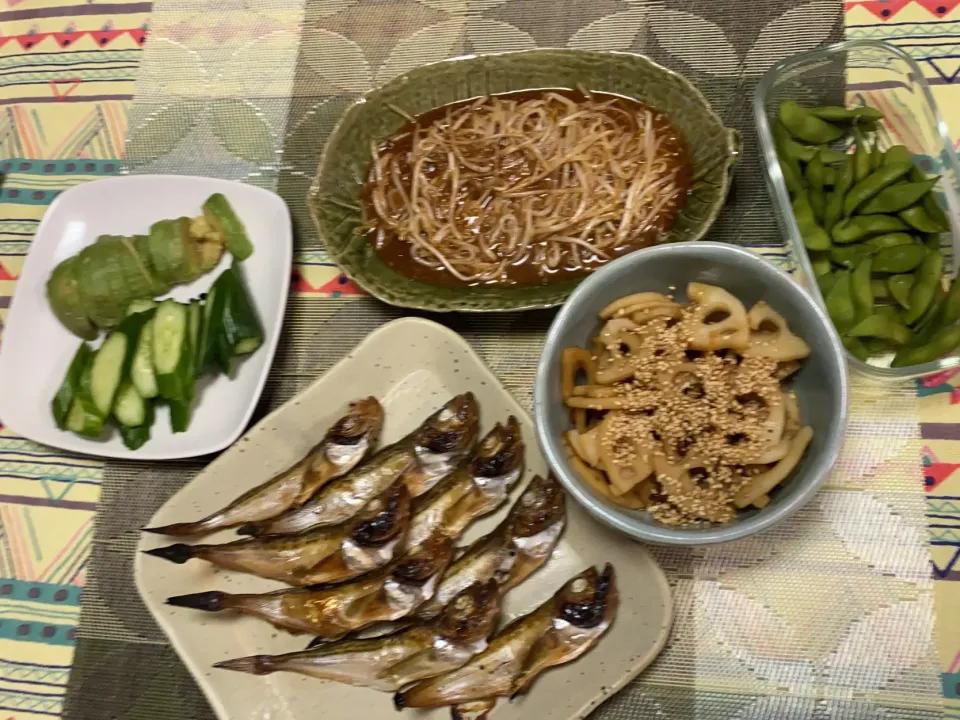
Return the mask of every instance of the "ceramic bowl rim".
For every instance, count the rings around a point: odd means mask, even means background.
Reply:
[[[843,444],[848,418],[849,384],[844,351],[838,334],[824,311],[805,290],[787,274],[751,251],[729,244],[714,242],[698,242],[658,246],[628,254],[604,266],[588,277],[575,289],[552,322],[545,340],[534,385],[534,419],[538,443],[549,466],[565,488],[592,517],[636,539],[660,545],[699,546],[741,539],[767,529],[793,514],[809,502],[822,486],[837,460]],[[546,375],[549,364],[557,361],[558,338],[574,308],[592,294],[594,287],[604,284],[608,275],[616,272],[619,265],[638,265],[670,253],[682,255],[714,255],[718,253],[748,264],[787,288],[823,327],[829,340],[827,361],[834,365],[840,379],[838,391],[833,400],[838,431],[831,434],[819,456],[813,460],[819,465],[816,473],[790,498],[772,503],[768,507],[737,523],[701,529],[678,529],[663,525],[648,525],[620,517],[587,489],[568,464],[560,440],[549,435],[547,425],[548,413]]]

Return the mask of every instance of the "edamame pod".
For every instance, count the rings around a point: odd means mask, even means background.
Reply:
[[[915,281],[913,274],[898,274],[887,277],[887,283],[891,295],[902,308],[910,309],[910,293]]]
[[[844,205],[844,214],[849,217],[861,206],[869,203],[875,196],[879,196],[895,182],[909,172],[913,165],[905,163],[896,163],[882,167],[856,183],[845,198]],[[879,212],[896,212],[894,211],[883,210]],[[887,199],[883,204],[890,203]],[[872,214],[863,211],[862,214]],[[898,190],[904,186],[897,186]],[[895,194],[898,198],[901,195]],[[920,194],[914,200],[918,199]]]
[[[806,109],[793,100],[786,100],[780,103],[779,114],[779,119],[790,133],[795,137],[806,142],[817,144],[823,144],[832,142],[843,136],[844,130],[813,115]]]
[[[911,325],[918,321],[928,309],[942,286],[941,282],[944,262],[943,254],[936,252],[926,251],[926,255],[915,275],[915,281],[910,294],[910,306],[904,318],[906,324]]]
[[[807,191],[802,191],[797,194],[793,201],[792,206],[796,222],[805,246],[808,250],[817,251],[828,250],[831,246],[830,238],[822,227],[821,228],[817,222]]]
[[[861,106],[853,108],[847,108],[839,106],[821,106],[808,109],[811,115],[830,122],[840,122],[858,120],[873,121],[875,122],[884,119],[885,115],[880,111],[874,108],[867,106]]]
[[[923,345],[901,349],[893,359],[890,367],[906,367],[931,362],[951,353],[960,347],[960,326],[953,325],[939,329]]]
[[[888,247],[894,247],[902,245],[909,245],[914,244],[914,238],[907,233],[901,232],[875,236],[864,241],[864,243],[873,247],[880,249]]]
[[[882,213],[896,213],[916,203],[935,186],[940,178],[936,177],[921,182],[892,185],[885,187],[873,196],[858,209],[860,213],[866,215]],[[898,168],[902,166],[889,166]],[[883,168],[878,174],[887,168]],[[845,202],[845,211],[847,206]]]
[[[869,216],[855,216],[842,219],[835,224],[831,231],[832,238],[836,243],[844,244],[858,241],[872,236],[909,230],[909,226],[897,217],[877,215]]]
[[[837,330],[842,333],[853,327],[856,322],[856,312],[853,301],[851,285],[851,274],[846,271],[842,271],[837,274],[835,283],[828,294],[825,300],[826,309]]]
[[[910,339],[912,334],[909,328],[892,320],[888,317],[880,314],[873,314],[861,321],[849,331],[848,336],[858,338],[878,338],[890,341],[898,345],[905,345]]]
[[[878,253],[879,249],[863,244],[854,244],[856,245],[838,246],[834,246],[830,251],[830,258],[834,264],[851,269],[855,268],[864,258]]]
[[[861,260],[851,275],[851,292],[858,321],[868,317],[873,314],[874,300],[871,283],[871,275],[872,259],[868,256]]]
[[[912,271],[921,264],[928,253],[927,249],[919,245],[903,245],[880,249],[875,256],[873,268],[874,272],[903,273]]]

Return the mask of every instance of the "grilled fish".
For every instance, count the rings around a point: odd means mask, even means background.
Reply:
[[[347,640],[311,649],[274,656],[260,655],[219,662],[215,667],[260,675],[281,671],[295,672],[317,678],[393,692],[410,683],[456,669],[487,648],[487,639],[493,631],[499,611],[500,596],[496,582],[472,585],[457,596],[433,623],[413,627],[392,635],[370,639]]]
[[[524,464],[524,447],[517,419],[511,416],[505,425],[497,424],[481,441],[470,457],[461,462],[455,471],[442,480],[428,492],[413,501],[410,531],[407,538],[407,546],[413,548],[439,532],[456,538],[475,519],[494,511],[507,500],[509,493],[523,474]]]
[[[487,649],[456,670],[422,681],[394,697],[396,708],[455,706],[453,717],[484,717],[498,698],[525,692],[536,677],[547,668],[572,661],[593,647],[612,622],[616,612],[618,600],[613,568],[608,563],[601,573],[592,567],[571,579],[551,598],[531,613],[510,623],[492,639]]]
[[[224,508],[198,521],[181,523],[154,528],[143,528],[148,532],[173,536],[186,536],[209,533],[221,529],[269,519],[304,503],[328,482],[349,472],[375,448],[383,423],[383,408],[375,398],[369,397],[352,403],[347,413],[328,429],[322,441],[299,462],[241,496]]]
[[[518,499],[503,522],[489,534],[478,539],[450,567],[444,574],[434,596],[417,611],[417,618],[428,619],[434,617],[452,597],[473,583],[496,578],[504,594],[520,583],[546,562],[559,540],[566,523],[565,494],[556,479],[537,476],[530,483]]]
[[[199,558],[225,568],[301,586],[348,580],[384,566],[391,561],[403,541],[409,525],[409,492],[403,483],[397,482],[368,504],[356,517],[340,525],[322,527],[295,535],[243,539],[224,544],[191,545],[177,544],[144,552],[181,564],[192,558]]]
[[[340,523],[353,516],[370,499],[401,476],[414,498],[422,494],[453,470],[474,444],[477,434],[478,408],[472,392],[456,396],[428,418],[412,433],[376,454],[369,462],[326,486],[308,502],[277,517],[263,522],[246,524],[239,531],[243,534],[261,535],[295,533],[315,526]]]
[[[254,616],[294,633],[310,633],[325,641],[336,640],[351,632],[358,631],[378,622],[394,621],[408,616],[427,599],[432,596],[440,576],[452,558],[453,539],[440,535],[419,545],[381,570],[364,575],[351,582],[314,589],[292,589],[260,594],[233,594],[215,591],[172,597],[166,601],[170,605],[214,612],[229,611]]]

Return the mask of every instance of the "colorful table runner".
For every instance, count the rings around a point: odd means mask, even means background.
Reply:
[[[37,223],[56,193],[79,182],[121,172],[200,172],[269,186],[289,201],[301,231],[288,333],[296,349],[279,357],[263,406],[271,406],[292,394],[357,341],[367,329],[397,313],[366,299],[334,300],[357,293],[325,258],[302,205],[319,145],[345,103],[370,86],[414,65],[465,52],[556,45],[639,50],[691,75],[733,124],[750,132],[749,99],[757,74],[780,56],[840,39],[839,2],[764,2],[762,18],[739,3],[711,4],[696,0],[610,0],[558,3],[547,0],[310,0],[209,0],[190,2],[122,3],[0,0],[0,169],[6,174],[0,194],[0,322]],[[960,582],[960,472],[960,392],[947,374],[891,393],[855,384],[850,438],[837,472],[818,501],[795,522],[752,543],[699,551],[659,551],[677,592],[680,635],[643,681],[600,711],[617,717],[870,718],[960,717]],[[2,429],[0,447],[0,718],[59,717],[63,709],[98,501],[97,576],[88,583],[80,655],[67,716],[142,720],[209,716],[193,682],[171,663],[161,636],[135,605],[126,558],[137,527],[195,466],[152,475],[149,467],[109,466],[32,444]],[[960,69],[960,0],[873,0],[846,3],[846,36],[892,39],[920,61],[954,132],[960,132],[960,102],[954,82]],[[549,316],[468,319],[459,328],[523,402],[529,402],[529,375]],[[742,227],[766,255],[778,258],[775,227],[764,214],[759,166],[746,165],[734,207],[717,231],[725,236]],[[923,544],[923,524],[929,528],[932,567]],[[811,588],[808,604],[796,604],[798,589]],[[148,22],[155,28],[141,64]]]

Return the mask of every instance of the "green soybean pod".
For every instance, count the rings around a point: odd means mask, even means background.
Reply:
[[[830,259],[835,264],[852,270],[865,258],[877,254],[879,249],[864,244],[854,244],[843,246],[833,246],[830,250]]]
[[[899,274],[912,271],[920,265],[928,253],[927,249],[919,245],[903,245],[880,249],[875,256],[873,268],[874,272],[879,272]]]
[[[904,145],[896,145],[891,147],[885,152],[883,161],[884,165],[888,165],[902,163],[913,163],[913,155]]]
[[[859,241],[877,235],[910,230],[909,226],[897,217],[880,215],[854,216],[840,220],[834,225],[831,231],[832,238],[836,243],[844,244]]]
[[[872,258],[868,256],[860,261],[851,275],[851,292],[858,321],[873,314],[874,302],[871,279]]]
[[[934,232],[948,232],[950,229],[950,221],[943,209],[939,201],[934,187],[930,192],[922,198],[921,202],[929,217],[938,225],[940,229]],[[916,164],[909,174],[909,180],[912,182],[920,182],[926,180],[927,176]]]
[[[852,186],[854,181],[854,162],[852,156],[846,156],[836,173],[836,177],[833,189],[827,196],[824,212],[823,225],[824,229],[830,234],[843,213],[843,205],[846,194]]]
[[[821,119],[813,115],[794,100],[786,100],[780,103],[779,114],[779,119],[790,133],[795,137],[806,142],[816,144],[823,144],[832,142],[842,137],[844,133],[843,129]]]
[[[910,292],[914,284],[915,279],[913,274],[896,274],[888,277],[886,281],[890,291],[890,294],[899,305],[906,309],[910,309]]]
[[[861,206],[872,200],[875,196],[879,196],[895,182],[908,173],[912,165],[905,163],[897,163],[882,167],[855,184],[846,197],[844,203],[844,216],[850,216]]]
[[[895,247],[901,245],[907,245],[914,244],[914,237],[907,233],[901,232],[896,232],[872,237],[865,240],[864,243],[873,247],[880,249],[888,247]]]
[[[829,258],[829,254],[826,252],[820,251],[822,252],[809,252],[808,254],[815,278],[832,271],[832,264]]]
[[[929,233],[924,235],[922,242],[925,247],[930,250],[933,251],[941,252],[940,233]]]
[[[864,338],[878,338],[890,341],[897,345],[904,345],[911,339],[912,333],[905,325],[898,323],[883,314],[872,314],[856,324],[848,333],[849,337]]]
[[[896,213],[916,203],[935,186],[939,179],[935,177],[927,180],[915,183],[906,183],[886,186],[859,207],[859,212],[865,215],[883,213],[883,214]]]
[[[851,281],[851,274],[846,271],[842,271],[837,274],[836,281],[825,299],[825,303],[828,314],[839,332],[844,333],[856,323],[856,312],[852,296]]]
[[[880,300],[888,300],[891,296],[889,287],[885,279],[873,278],[871,281],[871,290],[874,298]]]
[[[939,233],[945,231],[950,228],[943,229],[940,225],[927,211],[922,202],[900,211],[897,216],[913,228],[923,233]]]
[[[874,108],[867,106],[861,106],[853,108],[847,108],[839,106],[821,106],[808,109],[811,114],[824,120],[832,122],[840,122],[856,120],[877,121],[884,119],[885,115],[880,111]]]
[[[817,223],[814,211],[809,199],[808,191],[802,191],[796,195],[792,203],[792,207],[797,225],[806,249],[813,251],[829,250],[831,246],[830,238],[822,227]]]
[[[870,358],[870,353],[864,342],[861,339],[852,337],[842,337],[842,343],[847,351],[849,352],[862,362],[866,362]]]
[[[825,297],[830,293],[838,278],[838,274],[833,272],[828,272],[816,277],[816,281],[822,295]]]
[[[944,259],[942,253],[926,251],[926,256],[915,274],[915,281],[910,294],[910,306],[904,318],[906,324],[911,325],[917,322],[928,309],[941,288]]]
[[[871,172],[875,171],[880,168],[883,164],[885,152],[880,149],[878,143],[875,138],[871,153],[870,160],[871,168]]]
[[[890,367],[905,367],[927,363],[952,353],[960,346],[960,326],[953,325],[937,329],[924,344],[912,347],[901,349],[893,359]]]
[[[824,173],[825,167],[818,153],[806,166],[805,178],[808,186],[808,197],[814,216],[818,223],[823,222],[826,199],[824,193]]]
[[[942,305],[940,321],[945,325],[951,325],[960,320],[960,274],[952,280],[952,282]]]

